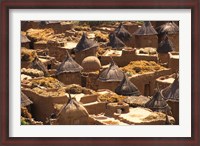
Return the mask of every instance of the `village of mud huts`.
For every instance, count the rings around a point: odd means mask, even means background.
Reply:
[[[21,21],[21,125],[179,125],[179,21]]]

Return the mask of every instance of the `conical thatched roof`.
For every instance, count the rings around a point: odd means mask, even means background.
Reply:
[[[21,93],[21,105],[22,107],[27,106],[33,103],[22,91]]]
[[[27,43],[31,42],[27,37],[26,35],[21,34],[21,43],[26,43],[29,42]]]
[[[172,21],[170,22],[168,22],[156,28],[156,30],[158,33],[159,34],[175,34],[179,32],[179,27]]]
[[[29,66],[30,68],[37,69],[43,71],[45,76],[49,75],[49,73],[44,64],[40,61],[38,57],[35,57],[35,58]]]
[[[168,100],[171,99],[169,100],[179,101],[179,78],[178,73],[173,83],[161,91],[161,93],[164,98],[164,99]]]
[[[129,40],[132,36],[124,27],[121,22],[118,28],[116,28],[116,30],[114,32],[118,38],[124,42],[125,41]]]
[[[57,75],[62,73],[73,72],[79,72],[84,69],[79,65],[79,64],[75,62],[71,56],[69,54],[67,50],[67,54],[65,59],[64,60],[57,69],[57,73],[56,73]]]
[[[129,96],[137,96],[141,95],[140,91],[138,89],[128,78],[124,73],[124,77],[123,79],[120,83],[119,85],[115,90],[116,93],[120,95]]]
[[[121,48],[127,46],[115,35],[117,34],[111,33],[109,36],[110,43],[109,41],[108,46],[111,46],[113,48]]]
[[[78,53],[76,52],[78,52],[87,50],[93,48],[98,47],[98,44],[96,42],[89,39],[87,37],[85,33],[83,33],[82,37],[77,45],[74,49],[74,52]]]
[[[163,98],[160,92],[161,91],[157,91],[155,95],[145,104],[145,107],[150,109],[154,111],[166,113],[171,114],[171,109],[169,105],[167,103]]]
[[[78,102],[77,102],[75,98],[71,98],[71,95],[68,101],[61,109],[57,115],[58,121],[58,123],[62,125],[71,124],[87,124],[87,119],[88,121],[89,114],[86,109],[85,109],[83,105],[82,105]],[[77,121],[77,123],[73,123],[75,122]]]
[[[150,21],[144,21],[144,24],[134,32],[134,35],[157,35],[158,34],[154,28],[153,27]]]
[[[173,43],[169,40],[167,34],[160,43],[157,49],[157,52],[160,53],[166,53],[170,52],[174,50]]]
[[[123,74],[123,73],[115,63],[113,60],[112,60],[109,67],[102,72],[99,76],[98,80],[102,81],[103,82],[107,82],[118,81],[122,81],[124,75]]]

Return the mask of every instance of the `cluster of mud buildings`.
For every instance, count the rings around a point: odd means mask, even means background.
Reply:
[[[166,21],[126,21],[120,22],[114,21],[110,22],[96,21],[21,21],[21,124],[24,125],[86,125],[152,125],[179,124],[179,26],[178,22]]]

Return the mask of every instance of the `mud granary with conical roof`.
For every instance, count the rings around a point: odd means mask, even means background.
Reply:
[[[77,62],[77,63],[81,64],[81,63],[85,57],[92,56],[96,56],[96,53],[98,48],[98,44],[93,40],[88,39],[86,34],[84,32],[80,40],[77,45],[73,50],[76,55],[75,59]]]
[[[150,21],[145,21],[141,27],[137,29],[134,33],[135,37],[135,47],[138,48],[150,47],[157,48],[158,44],[158,39],[156,30],[155,30]]]
[[[70,84],[79,84],[80,86],[81,82],[81,72],[83,69],[70,55],[67,50],[66,53],[66,57],[60,65],[58,66],[56,74],[57,79],[61,81],[67,85]]]

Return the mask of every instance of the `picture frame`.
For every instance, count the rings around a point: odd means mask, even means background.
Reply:
[[[1,102],[2,100],[1,109],[1,145],[66,145],[155,145],[192,145],[196,146],[200,145],[199,134],[200,129],[199,108],[199,90],[198,92],[199,86],[199,57],[199,24],[200,20],[199,19],[199,0],[182,0],[181,2],[177,0],[172,1],[170,0],[164,1],[154,0],[146,1],[148,0],[137,1],[139,0],[130,1],[112,0],[108,1],[104,0],[98,1],[87,0],[83,1],[79,0],[71,1],[73,0],[61,1],[41,1],[37,0],[33,1],[10,0],[6,0],[1,2],[1,20],[2,24],[1,27],[1,76]],[[191,46],[192,50],[191,49],[192,54],[191,61],[192,68],[191,73],[191,83],[192,81],[191,90],[192,103],[191,116],[192,116],[191,121],[192,126],[191,129],[191,137],[64,137],[23,137],[9,137],[9,133],[10,129],[9,124],[9,86],[12,82],[9,78],[9,59],[10,61],[9,54],[9,10],[13,9],[191,9],[192,14],[191,31],[192,42]]]

